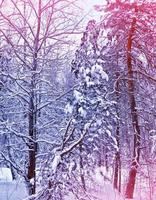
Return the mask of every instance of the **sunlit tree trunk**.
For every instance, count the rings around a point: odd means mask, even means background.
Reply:
[[[127,44],[127,59],[128,77],[128,85],[127,87],[129,96],[129,100],[131,112],[132,122],[134,134],[134,139],[133,156],[131,166],[129,173],[128,183],[127,184],[125,196],[130,199],[133,198],[134,191],[136,179],[137,172],[140,154],[140,129],[138,119],[138,115],[136,105],[135,90],[135,86],[133,73],[132,60],[132,48],[133,38],[135,33],[136,25],[136,19],[134,16],[131,26],[131,30],[130,28]]]

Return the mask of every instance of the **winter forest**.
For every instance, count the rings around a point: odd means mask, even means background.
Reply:
[[[0,0],[0,200],[133,200],[156,200],[156,195],[156,53],[156,0]]]

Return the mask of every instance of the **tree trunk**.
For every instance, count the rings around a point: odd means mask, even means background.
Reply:
[[[36,136],[36,132],[35,113],[34,104],[33,99],[34,101],[34,95],[32,91],[30,99],[29,112],[29,138],[30,136],[29,145],[29,159],[28,172],[27,176],[30,182],[31,179],[33,179],[33,184],[30,183],[29,194],[32,195],[30,194],[35,194],[35,177],[36,161],[36,142],[35,144]]]
[[[120,134],[119,119],[119,111],[118,106],[117,104],[116,111],[118,117],[117,121],[116,134],[116,138],[118,149],[118,150],[115,155],[115,162],[114,177],[114,188],[119,190],[120,192],[121,190],[121,166],[120,153],[119,149],[120,151]],[[116,94],[117,102],[119,102],[119,84],[118,77],[119,79],[119,74],[117,71],[116,75],[117,81],[115,91],[116,89]]]
[[[121,176],[120,178],[121,172],[120,174],[121,166],[120,168],[121,164],[120,157],[120,153],[118,150],[115,155],[115,162],[114,177],[114,188],[119,190],[120,193],[121,189]],[[118,125],[116,132],[116,136],[118,147],[119,149],[119,127]]]
[[[132,54],[131,56],[132,48],[133,36],[134,36],[136,24],[136,19],[134,16],[132,23],[128,38],[127,47],[127,58],[128,76],[128,85],[127,87],[129,96],[129,100],[131,112],[132,122],[134,133],[134,140],[133,157],[131,165],[131,168],[129,172],[129,176],[125,194],[126,198],[131,199],[133,198],[134,190],[136,179],[137,172],[140,154],[140,129],[138,120],[138,116],[137,112],[135,95],[134,93],[135,89],[135,85],[134,80],[132,65]]]
[[[86,186],[85,182],[84,173],[83,160],[82,155],[83,147],[82,149],[82,144],[81,142],[79,146],[80,154],[80,176],[82,184],[83,189],[86,191]]]
[[[36,72],[38,64],[37,62],[38,54],[39,42],[39,38],[41,26],[41,0],[39,0],[38,3],[38,14],[37,29],[36,36],[34,40],[34,45],[33,64],[31,82],[31,90],[29,108],[29,138],[30,136],[29,145],[29,158],[28,175],[27,175],[29,180],[33,179],[33,183],[30,182],[30,189],[29,194],[35,194],[36,188],[36,159],[37,147],[36,138],[37,132],[36,128],[37,116],[37,102],[35,90],[36,88]]]

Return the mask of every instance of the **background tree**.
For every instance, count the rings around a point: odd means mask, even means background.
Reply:
[[[128,119],[128,129],[130,132],[133,131],[133,149],[131,155],[132,159],[126,191],[126,198],[133,198],[134,188],[136,179],[136,175],[138,170],[140,157],[140,152],[143,146],[144,140],[141,139],[146,131],[143,127],[144,122],[143,118],[149,116],[149,112],[141,112],[141,107],[145,108],[143,104],[150,108],[150,105],[144,94],[152,90],[155,80],[151,80],[152,72],[154,68],[154,56],[153,52],[154,48],[151,44],[155,39],[154,21],[155,9],[155,3],[151,1],[151,2],[140,1],[134,2],[122,1],[111,2],[111,0],[105,9],[105,17],[101,25],[102,26],[109,29],[107,35],[108,39],[112,45],[109,53],[108,54],[113,61],[118,60],[119,65],[117,66],[119,71],[125,70],[121,73],[127,78],[125,88],[127,91],[127,98],[130,110],[130,114],[132,121],[131,123]],[[149,86],[147,91],[143,84]],[[118,59],[113,57],[114,54],[118,55]],[[123,79],[121,76],[120,80],[120,84]],[[147,119],[146,123],[150,123]],[[144,47],[145,43],[147,48]],[[152,117],[154,120],[154,115]]]

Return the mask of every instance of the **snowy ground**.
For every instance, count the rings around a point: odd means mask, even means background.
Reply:
[[[88,185],[89,187],[86,193],[80,191],[78,192],[79,194],[78,195],[80,199],[93,200],[125,200],[118,192],[118,191],[114,189],[110,181],[112,175],[112,171],[108,171],[103,167],[99,168],[97,168],[93,174],[93,178],[94,182],[90,182],[88,179]],[[13,181],[12,178],[11,172],[9,168],[0,168],[0,200],[21,200],[25,199],[28,195],[27,194],[26,186],[25,186],[24,182],[18,181]],[[154,195],[153,198],[147,197],[148,192],[143,190],[144,189],[135,188],[138,190],[135,194],[135,198],[132,200],[151,200],[149,199],[155,200]],[[78,200],[76,196],[72,194],[74,193],[69,192],[65,198],[64,200]],[[137,185],[141,185],[143,188],[143,182],[139,181]],[[125,177],[125,173],[122,169],[123,175],[122,173],[123,178]],[[147,191],[147,183],[145,183],[145,188]]]
[[[12,181],[12,177],[11,170],[9,168],[3,167],[1,168],[0,169],[0,181],[4,181],[8,182]]]
[[[83,192],[79,191],[78,193],[79,199],[92,200],[124,200],[124,198],[120,195],[118,191],[113,188],[113,186],[109,180],[111,176],[111,171],[108,172],[105,167],[100,167],[102,168],[97,168],[94,173],[93,171],[92,181],[90,181],[86,182],[88,186],[88,190],[85,192]],[[65,200],[78,200],[78,198],[74,195],[71,193],[66,196]]]
[[[0,200],[21,200],[27,196],[27,194],[26,187],[24,183],[19,181],[13,181],[12,178],[11,170],[8,168],[2,167],[4,168],[0,168]]]
[[[27,195],[26,187],[25,187],[24,183],[18,182],[17,181],[15,182],[16,181],[8,182],[0,181],[0,200],[20,200],[24,199]]]
[[[79,194],[79,196],[80,199],[95,200],[124,200],[124,198],[120,195],[119,194],[116,190],[114,190],[111,184],[107,183],[104,184],[100,187],[98,189],[96,188],[91,190],[87,192],[86,192],[85,196],[83,193],[81,197]],[[72,194],[68,194],[70,195],[66,196],[65,200],[77,200],[77,198]]]

